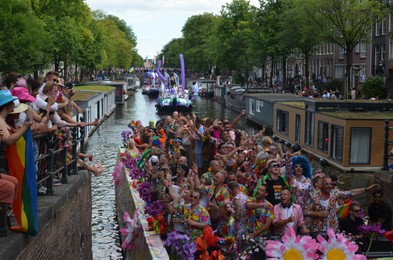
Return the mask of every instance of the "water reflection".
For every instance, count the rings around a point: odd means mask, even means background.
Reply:
[[[117,147],[121,145],[120,133],[128,128],[126,127],[132,119],[140,119],[144,125],[147,125],[149,120],[157,121],[160,117],[156,112],[155,105],[156,101],[148,99],[148,97],[138,92],[129,98],[123,106],[117,108],[114,114],[107,119],[90,139],[87,152],[92,153],[96,162],[103,164],[106,170],[99,178],[92,178],[92,197],[93,213],[92,211],[93,255],[93,259],[122,259],[121,248],[115,210],[115,192],[111,174],[113,170],[116,158]],[[196,98],[193,102],[194,112],[198,117],[223,118],[227,118],[231,121],[240,114],[236,111],[226,109],[224,105],[213,101],[209,99],[204,99]],[[368,186],[372,179],[372,174],[360,174],[356,173],[344,175],[329,168],[322,168],[327,174],[336,173],[344,183],[341,188],[345,189],[349,189]],[[236,127],[242,129],[246,130],[249,134],[253,134],[259,131],[260,127],[252,126],[247,124],[245,119],[241,119]],[[312,164],[314,169],[320,168],[319,162],[313,159]],[[359,199],[364,208],[367,202],[365,195]]]

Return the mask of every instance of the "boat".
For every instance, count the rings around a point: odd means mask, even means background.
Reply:
[[[140,82],[139,78],[135,75],[134,74],[132,75],[127,75],[126,78],[126,82],[125,86],[127,91],[129,92],[133,91],[137,91],[137,88],[140,87]]]
[[[162,98],[159,99],[156,105],[157,112],[160,113],[171,113],[175,111],[182,112],[191,113],[192,111],[192,102],[188,98],[173,94],[173,95]]]
[[[150,85],[144,85],[142,88],[142,94],[148,94],[150,89]]]
[[[158,98],[159,94],[160,94],[160,90],[158,88],[154,87],[150,87],[148,92],[147,94],[149,98],[154,99]]]

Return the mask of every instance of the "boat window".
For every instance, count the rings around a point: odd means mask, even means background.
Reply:
[[[371,128],[361,127],[353,127],[351,128],[350,137],[350,164],[369,164],[370,162],[371,140]]]

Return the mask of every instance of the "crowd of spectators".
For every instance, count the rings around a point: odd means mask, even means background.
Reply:
[[[98,120],[91,122],[76,122],[73,112],[75,108],[78,114],[84,111],[71,99],[74,94],[72,84],[65,84],[56,71],[49,71],[42,82],[31,78],[26,78],[16,73],[10,73],[5,77],[1,86],[0,95],[0,141],[2,146],[2,157],[7,159],[8,164],[13,164],[13,158],[6,158],[5,151],[7,151],[7,146],[15,143],[24,135],[26,131],[31,130],[33,136],[48,134],[52,134],[59,138],[63,138],[70,137],[70,127],[81,127],[89,125],[98,125]],[[10,204],[15,196],[17,189],[22,186],[15,178],[7,174],[1,174],[0,183],[0,203],[5,203]],[[101,165],[93,166],[78,161],[78,165],[92,172],[93,174],[98,175],[104,171]],[[64,140],[62,145],[67,146],[67,140]],[[91,158],[91,155],[86,155],[80,154],[80,157],[86,156]]]
[[[155,123],[151,121],[147,127],[137,120],[133,126],[133,133],[128,140],[128,148],[122,157],[124,161],[144,155],[144,180],[150,183],[151,198],[160,202],[163,206],[169,230],[186,234],[195,242],[206,226],[210,226],[220,238],[220,247],[228,258],[234,257],[241,252],[245,238],[261,241],[268,237],[275,236],[281,237],[290,226],[299,234],[309,234],[314,236],[326,233],[328,228],[340,233],[340,225],[338,213],[341,206],[346,203],[345,199],[372,191],[374,198],[382,193],[378,184],[342,192],[338,187],[336,178],[324,174],[320,169],[314,172],[308,158],[303,154],[300,145],[294,145],[290,150],[265,135],[265,129],[252,136],[241,130],[235,128],[236,124],[244,115],[244,110],[233,122],[225,119],[198,118],[194,115],[184,115],[174,112],[172,116],[166,116]],[[370,223],[383,225],[387,230],[391,229],[391,210],[388,205],[379,203],[374,205],[385,209],[378,211],[374,209],[369,213]],[[354,231],[357,227],[351,224],[359,209],[359,204],[349,201],[350,209],[343,223],[343,230]]]

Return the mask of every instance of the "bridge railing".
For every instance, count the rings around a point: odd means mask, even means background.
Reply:
[[[68,183],[67,176],[73,174],[78,174],[77,162],[78,160],[78,149],[80,149],[83,153],[85,136],[85,127],[75,127],[66,132],[61,134],[56,134],[52,133],[35,135],[33,138],[33,142],[35,155],[35,162],[37,181],[37,195],[47,195],[51,196],[55,195],[53,188],[53,182],[54,178],[58,179],[62,184]],[[6,236],[9,232],[9,220],[7,212],[8,205],[6,204],[0,203],[0,236]],[[0,144],[0,173],[9,174],[6,155],[6,145],[3,143]],[[46,188],[45,192],[39,192],[41,186]],[[85,121],[82,117],[80,120]]]

